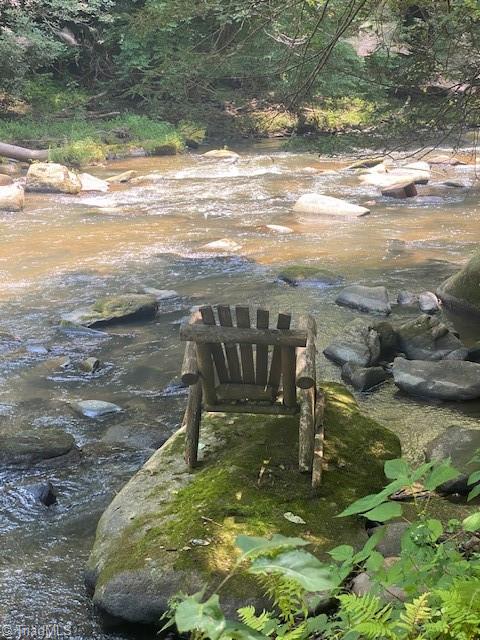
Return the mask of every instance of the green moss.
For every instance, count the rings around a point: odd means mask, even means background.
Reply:
[[[174,483],[176,467],[180,477],[184,473],[179,462],[183,453],[184,433],[178,434],[164,447],[158,484],[152,484],[145,502],[156,506],[133,518],[113,545],[109,543],[107,557],[103,559],[98,585],[104,584],[117,574],[125,571],[158,566],[164,572],[168,566],[173,571],[203,573],[207,576],[220,578],[229,572],[236,556],[235,537],[241,533],[264,536],[278,532],[287,535],[300,535],[310,539],[314,553],[322,557],[329,548],[342,542],[356,546],[363,543],[365,532],[359,518],[335,519],[338,513],[357,498],[380,489],[384,485],[383,466],[385,459],[400,456],[400,445],[396,436],[360,413],[352,396],[340,385],[329,384],[326,414],[326,465],[320,495],[312,496],[309,476],[298,472],[298,417],[283,417],[206,415],[201,428],[215,435],[214,452],[206,443],[204,463],[175,492],[161,480],[168,478]],[[229,588],[247,592],[251,589],[250,579],[241,573]],[[305,526],[290,522],[283,516],[288,510],[304,519]],[[206,540],[209,544],[204,546],[192,544],[192,540]]]
[[[452,276],[439,287],[440,296],[442,293],[456,298],[474,307],[480,312],[480,251],[477,251],[462,270]]]

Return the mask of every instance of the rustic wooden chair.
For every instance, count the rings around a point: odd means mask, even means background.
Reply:
[[[202,410],[212,412],[288,415],[299,414],[299,471],[312,473],[312,487],[318,487],[321,479],[323,451],[323,428],[324,396],[316,387],[315,348],[316,324],[313,316],[299,316],[296,329],[291,329],[291,314],[278,313],[276,328],[269,328],[269,311],[262,309],[256,309],[256,327],[252,327],[249,306],[235,306],[236,327],[234,326],[232,309],[225,305],[218,305],[215,310],[210,306],[203,306],[193,312],[188,321],[181,325],[180,338],[187,342],[182,369],[182,381],[189,386],[188,401],[183,423],[186,428],[185,460],[190,469],[197,464],[199,434]]]

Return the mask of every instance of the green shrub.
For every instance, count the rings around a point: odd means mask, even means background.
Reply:
[[[106,147],[97,141],[91,138],[81,139],[57,148],[53,148],[49,150],[49,161],[81,167],[85,165],[104,161],[106,157]]]

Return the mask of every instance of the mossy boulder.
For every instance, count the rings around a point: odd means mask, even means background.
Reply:
[[[295,264],[285,267],[278,275],[278,279],[292,286],[310,285],[317,286],[324,288],[341,284],[344,280],[342,276],[337,275],[327,270],[314,265],[306,264]]]
[[[447,308],[455,312],[471,315],[480,320],[480,249],[473,256],[462,270],[452,276],[442,283],[438,289],[437,294]]]
[[[88,327],[102,326],[115,323],[154,318],[158,309],[158,301],[154,295],[132,293],[106,297],[98,299],[93,305],[79,309],[63,316],[61,324],[64,326],[73,324]]]
[[[180,430],[165,443],[119,493],[101,518],[86,574],[87,584],[92,588],[94,603],[102,610],[115,617],[132,622],[155,623],[168,606],[168,600],[179,591],[194,593],[207,584],[214,588],[231,569],[237,554],[234,542],[238,534],[269,536],[276,533],[302,536],[310,541],[312,552],[324,558],[327,550],[343,542],[358,547],[365,543],[366,535],[361,518],[335,518],[345,506],[362,496],[377,491],[384,485],[383,464],[386,459],[400,456],[400,443],[394,434],[360,413],[352,396],[341,385],[325,386],[328,396],[326,411],[326,466],[320,495],[311,495],[309,476],[298,472],[298,417],[205,414],[202,422],[200,450],[204,459],[194,473],[189,473],[183,460],[184,431]],[[221,593],[222,605],[232,615],[237,607],[251,603],[261,607],[264,603],[261,591],[250,575],[240,571]],[[283,517],[287,511],[301,517],[306,524],[296,524]]]

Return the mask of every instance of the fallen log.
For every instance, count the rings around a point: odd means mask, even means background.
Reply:
[[[44,160],[48,160],[48,150],[33,150],[18,146],[0,142],[0,156],[4,156],[19,161]]]

